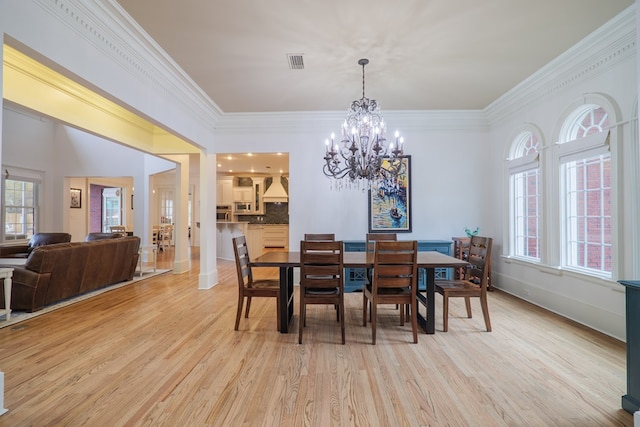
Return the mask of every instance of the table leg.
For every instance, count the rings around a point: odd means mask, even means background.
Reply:
[[[417,317],[418,323],[420,324],[427,334],[434,334],[435,332],[435,268],[426,268],[426,297],[418,293],[418,304],[422,304],[427,308],[426,319],[418,310]]]
[[[289,333],[289,325],[293,315],[294,308],[293,275],[293,268],[289,267],[280,267],[279,275],[280,285],[280,324],[281,326],[280,333]]]

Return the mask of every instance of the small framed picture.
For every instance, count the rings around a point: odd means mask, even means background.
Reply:
[[[71,188],[70,191],[70,208],[81,208],[81,195],[82,191],[81,189]]]

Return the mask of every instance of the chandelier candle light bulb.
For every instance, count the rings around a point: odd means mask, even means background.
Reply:
[[[362,59],[357,62],[362,66],[363,86],[361,99],[353,101],[348,111],[347,116],[341,128],[342,138],[340,143],[334,142],[335,134],[331,133],[331,147],[328,140],[324,141],[326,146],[323,171],[326,176],[332,179],[332,186],[339,191],[342,187],[369,189],[373,186],[394,181],[404,172],[403,154],[403,139],[397,130],[395,134],[396,144],[390,143],[387,148],[385,136],[386,126],[381,114],[377,101],[365,97],[365,81],[364,66],[370,62],[366,59]]]

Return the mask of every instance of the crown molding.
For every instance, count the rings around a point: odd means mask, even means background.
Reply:
[[[149,87],[154,94],[159,94],[188,115],[213,131],[213,123],[222,115],[222,111],[209,97],[184,71],[126,12],[115,0],[32,0],[39,6],[77,34],[81,38],[102,52],[126,72],[138,80],[142,86]]]
[[[225,113],[216,124],[216,133],[227,135],[235,134],[270,133],[328,133],[338,131],[345,117],[344,111],[325,111],[323,112],[289,112],[267,113]],[[404,132],[460,130],[469,131],[486,131],[490,128],[485,113],[480,110],[422,111],[409,110],[404,111],[395,110],[383,112],[387,124]]]
[[[484,109],[490,123],[499,123],[550,98],[588,78],[592,78],[605,72],[623,61],[635,60],[636,52],[636,7],[632,5],[595,31],[513,88]]]

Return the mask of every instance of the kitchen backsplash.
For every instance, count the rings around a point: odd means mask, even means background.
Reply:
[[[265,203],[265,215],[238,215],[238,221],[247,221],[253,224],[288,224],[289,222],[288,203]]]

